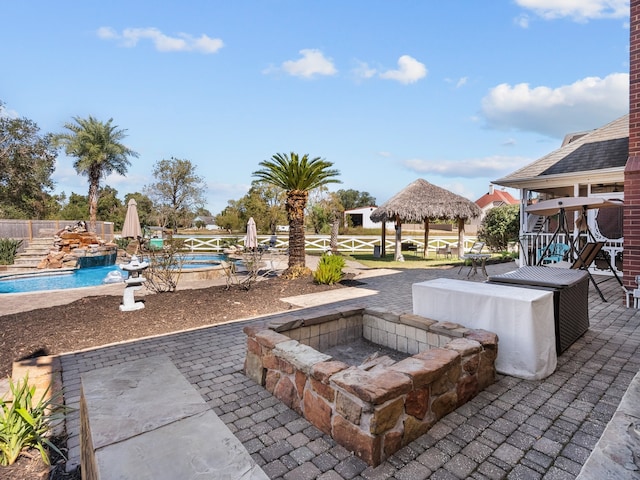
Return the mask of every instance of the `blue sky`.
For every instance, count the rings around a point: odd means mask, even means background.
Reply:
[[[126,144],[139,153],[125,177],[109,176],[105,183],[117,189],[121,197],[151,184],[153,163],[171,157],[191,160],[207,184],[207,207],[215,214],[247,191],[260,162],[277,153],[296,152],[333,161],[343,183],[330,187],[368,191],[380,204],[419,177],[474,200],[488,191],[489,183],[557,148],[566,133],[597,128],[628,112],[629,30],[629,0],[467,0],[433,1],[327,0],[320,2],[285,0],[109,1],[111,2],[35,1],[2,3],[0,99],[5,102],[4,114],[26,117],[36,122],[43,132],[60,132],[72,118],[93,116],[127,130]],[[57,192],[87,194],[88,182],[73,171],[72,160],[60,153],[54,177]]]

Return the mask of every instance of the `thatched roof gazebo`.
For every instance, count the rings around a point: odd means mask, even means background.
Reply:
[[[464,224],[466,220],[480,216],[482,210],[475,203],[461,196],[430,183],[423,179],[418,179],[409,185],[371,213],[370,219],[375,222],[383,222],[382,231],[382,252],[384,256],[386,222],[394,220],[396,229],[395,242],[395,260],[402,261],[401,246],[401,223],[419,223],[424,222],[425,227],[424,250],[423,254],[426,255],[429,232],[429,222],[435,220],[457,220],[458,232],[458,255],[463,254],[464,236]]]

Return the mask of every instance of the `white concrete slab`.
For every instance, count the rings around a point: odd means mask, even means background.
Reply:
[[[225,480],[268,480],[267,475],[259,468],[239,441],[213,411],[209,410],[178,421],[146,433],[100,449],[96,452],[97,462],[101,473],[108,473],[108,477],[101,474],[101,478],[109,478],[127,480],[151,479],[156,480],[202,480],[206,479]]]

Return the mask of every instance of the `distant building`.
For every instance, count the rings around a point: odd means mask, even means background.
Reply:
[[[514,198],[510,193],[505,190],[496,190],[493,184],[490,184],[489,188],[489,192],[485,194],[474,202],[481,208],[482,212],[481,216],[473,220],[472,223],[479,225],[485,217],[487,212],[493,208],[504,205],[517,205],[520,203],[518,199]]]
[[[222,228],[215,224],[215,218],[212,216],[197,216],[193,219],[192,226],[197,228],[197,225],[201,223],[204,224],[204,228],[208,230],[218,230]]]
[[[344,218],[345,224],[349,224],[355,227],[362,227],[367,229],[376,228],[381,228],[381,222],[373,222],[370,218],[371,213],[378,207],[372,206],[367,207],[363,207],[344,211]]]

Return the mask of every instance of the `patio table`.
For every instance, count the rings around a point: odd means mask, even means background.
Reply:
[[[498,355],[495,363],[497,371],[504,374],[531,380],[542,379],[553,373],[557,365],[557,359],[553,319],[553,293],[549,291],[522,288],[511,286],[441,278],[412,285],[413,313],[434,320],[446,322],[454,322],[472,329],[483,329],[498,334]]]

